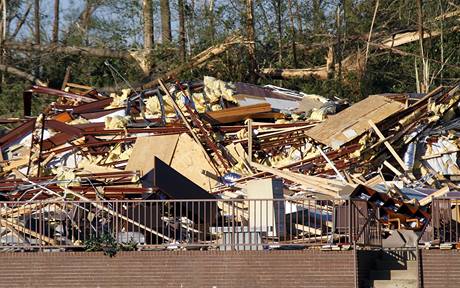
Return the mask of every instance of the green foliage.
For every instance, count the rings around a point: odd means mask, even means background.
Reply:
[[[106,256],[113,257],[120,251],[137,251],[137,243],[131,240],[127,243],[118,243],[114,237],[111,234],[105,233],[94,237],[84,242],[85,247],[85,251],[90,252],[98,252],[102,251]]]
[[[324,65],[329,45],[334,47],[336,61],[364,50],[375,7],[375,0],[332,0],[292,1],[296,38],[292,38],[291,21],[287,1],[273,0],[268,1],[254,0],[254,19],[256,35],[256,57],[259,68],[295,68],[291,42],[296,41],[297,68],[312,68]],[[60,88],[67,67],[72,66],[71,82],[84,84],[100,88],[107,87],[124,88],[127,84],[113,74],[104,63],[107,59],[130,83],[137,84],[151,79],[182,64],[178,56],[178,35],[177,2],[170,0],[173,37],[173,42],[166,44],[159,43],[161,30],[158,0],[154,0],[155,48],[150,55],[152,66],[149,76],[144,75],[135,61],[57,54],[52,52],[42,53],[7,51],[5,63],[48,82],[50,87]],[[385,93],[415,92],[415,60],[420,66],[420,47],[418,41],[396,48],[410,54],[405,56],[371,47],[367,66],[362,72],[344,73],[328,80],[279,80],[260,78],[257,84],[272,84],[330,97],[339,96],[356,102],[370,94]],[[142,1],[100,0],[88,1],[97,7],[89,20],[87,34],[76,24],[87,1],[72,0],[71,5],[61,11],[60,44],[70,46],[83,46],[129,50],[143,48]],[[187,1],[185,10],[188,59],[236,32],[246,36],[245,1],[233,1],[215,0],[213,10],[210,6],[210,1]],[[425,40],[425,54],[429,59],[432,87],[443,84],[449,84],[459,79],[460,46],[460,33],[450,31],[458,25],[458,16],[439,20],[439,15],[458,9],[447,0],[425,0],[424,5],[424,30],[432,31],[443,29],[444,35]],[[206,74],[228,81],[249,81],[249,59],[246,46],[240,44],[201,67],[191,69],[176,77],[186,80],[200,80]],[[380,1],[371,41],[377,42],[399,31],[417,31],[417,13],[415,1],[406,0]],[[0,117],[13,117],[22,116],[22,93],[31,83],[5,73],[0,94]],[[8,16],[12,19],[10,33],[30,2],[22,0],[8,1]],[[27,22],[14,41],[31,41],[33,30],[33,13],[30,13]],[[42,10],[43,44],[48,44],[52,15]],[[40,96],[33,99],[33,111],[35,115],[41,112],[43,107],[55,99]],[[281,19],[281,36],[278,27],[278,15]]]

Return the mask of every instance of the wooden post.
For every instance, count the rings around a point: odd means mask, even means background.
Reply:
[[[372,120],[369,120],[368,122],[371,127],[375,132],[380,139],[380,140],[384,141],[384,145],[385,145],[392,155],[397,161],[404,171],[408,171],[409,170],[407,166],[406,166],[404,162],[397,153],[387,140],[384,139],[386,139],[385,137],[377,127]]]

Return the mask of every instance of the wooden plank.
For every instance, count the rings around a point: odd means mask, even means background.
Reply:
[[[441,157],[446,154],[451,154],[455,153],[460,152],[460,149],[456,149],[454,150],[446,151],[439,153],[428,155],[422,156],[421,159],[426,160]]]
[[[5,226],[3,227],[11,228],[10,227],[21,233],[26,234],[41,240],[42,241],[51,245],[56,245],[56,241],[53,239],[46,236],[24,227],[23,226],[8,220],[1,218],[0,219],[0,226]]]
[[[266,172],[280,177],[301,185],[308,189],[311,189],[316,192],[330,196],[334,198],[339,198],[339,193],[338,195],[339,190],[335,190],[335,188],[322,185],[318,185],[318,183],[313,182],[306,179],[301,179],[303,178],[298,176],[306,176],[299,174],[293,172],[281,170],[263,165],[253,162],[250,165],[260,171]]]
[[[390,116],[404,109],[404,104],[400,102],[391,99],[382,95],[374,95],[367,98],[338,113],[338,114],[329,117],[324,122],[320,123],[306,132],[306,135],[321,143],[325,144],[334,149],[336,149],[361,135],[369,129],[367,120],[371,120],[376,124]]]
[[[437,197],[441,197],[448,193],[450,190],[448,186],[444,186],[444,187],[425,197],[420,200],[419,201],[420,206],[425,206],[432,202],[432,199]]]
[[[206,116],[214,123],[222,124],[243,121],[243,120],[251,118],[251,116],[258,113],[271,112],[272,109],[270,104],[266,103],[262,103],[258,104],[250,105],[246,106],[229,108],[217,111],[206,112]]]
[[[248,119],[247,122],[248,140],[248,157],[247,159],[250,164],[253,160],[253,132],[252,123],[252,119]]]
[[[404,171],[408,171],[409,170],[407,166],[406,166],[404,162],[397,153],[388,141],[384,140],[384,144],[390,152],[392,155],[397,161]],[[368,122],[371,127],[375,132],[380,139],[382,140],[387,139],[385,137],[377,127],[373,121],[372,120],[368,120]]]
[[[230,155],[236,161],[243,164],[246,169],[248,173],[252,173],[251,169],[247,160],[248,156],[246,152],[240,143],[234,144],[232,143],[224,147],[226,148],[226,149]]]
[[[73,191],[69,189],[64,188],[65,191],[70,194],[84,201],[88,202],[95,207],[104,211],[111,215],[134,225],[144,230],[160,237],[168,241],[172,239],[168,237],[167,236],[152,229],[121,214],[100,204],[85,197],[76,192]]]
[[[303,231],[305,233],[317,235],[317,236],[321,236],[323,234],[322,229],[315,228],[308,226],[300,224],[294,224],[295,229]]]

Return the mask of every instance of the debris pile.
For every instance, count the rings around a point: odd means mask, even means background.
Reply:
[[[158,236],[159,232],[148,227],[139,215],[131,217],[120,208],[103,206],[105,200],[198,200],[215,199],[238,200],[239,217],[233,216],[239,224],[247,222],[252,210],[243,199],[284,199],[291,203],[308,200],[321,212],[339,214],[336,205],[351,199],[365,201],[365,211],[374,211],[384,237],[390,240],[395,232],[402,229],[413,231],[419,238],[431,224],[430,204],[433,198],[454,195],[460,181],[460,170],[456,156],[460,149],[460,121],[457,117],[460,83],[449,87],[438,87],[428,94],[393,94],[373,95],[351,106],[340,98],[332,100],[316,95],[310,95],[273,86],[262,87],[244,83],[229,83],[206,76],[202,82],[159,83],[158,87],[142,91],[125,90],[109,95],[87,86],[67,82],[63,90],[34,86],[24,92],[24,119],[17,119],[17,125],[0,138],[2,160],[0,185],[2,245],[9,245],[18,231],[27,236],[20,241],[31,243],[31,238],[38,238],[50,245],[64,242],[69,246],[83,244],[66,236],[66,221],[78,223],[106,215],[117,217]],[[55,97],[56,101],[51,104],[37,117],[30,117],[31,104],[34,97]],[[27,221],[46,210],[49,222],[47,235],[41,234]],[[297,224],[289,230],[299,230],[309,238],[311,228],[316,231],[315,237],[323,235],[321,224],[314,226]],[[66,201],[83,201],[86,215],[78,217]],[[221,204],[207,211],[215,218],[234,213]],[[195,219],[181,215],[179,222],[193,231],[200,231]],[[264,190],[267,186],[263,179],[283,179],[276,193]],[[223,226],[212,229],[225,235]],[[161,217],[158,221],[169,222],[172,217]],[[163,232],[159,238],[170,240]],[[327,241],[342,241],[326,237]]]

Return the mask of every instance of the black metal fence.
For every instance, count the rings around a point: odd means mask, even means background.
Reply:
[[[100,239],[110,239],[116,243],[133,244],[141,248],[167,248],[172,249],[189,248],[232,250],[257,250],[287,247],[335,244],[355,244],[365,246],[381,246],[381,228],[374,211],[368,207],[365,201],[325,200],[266,199],[214,199],[209,200],[85,201],[56,201],[0,202],[0,247],[18,249],[67,248],[81,248],[87,246],[90,241],[103,241]]]

